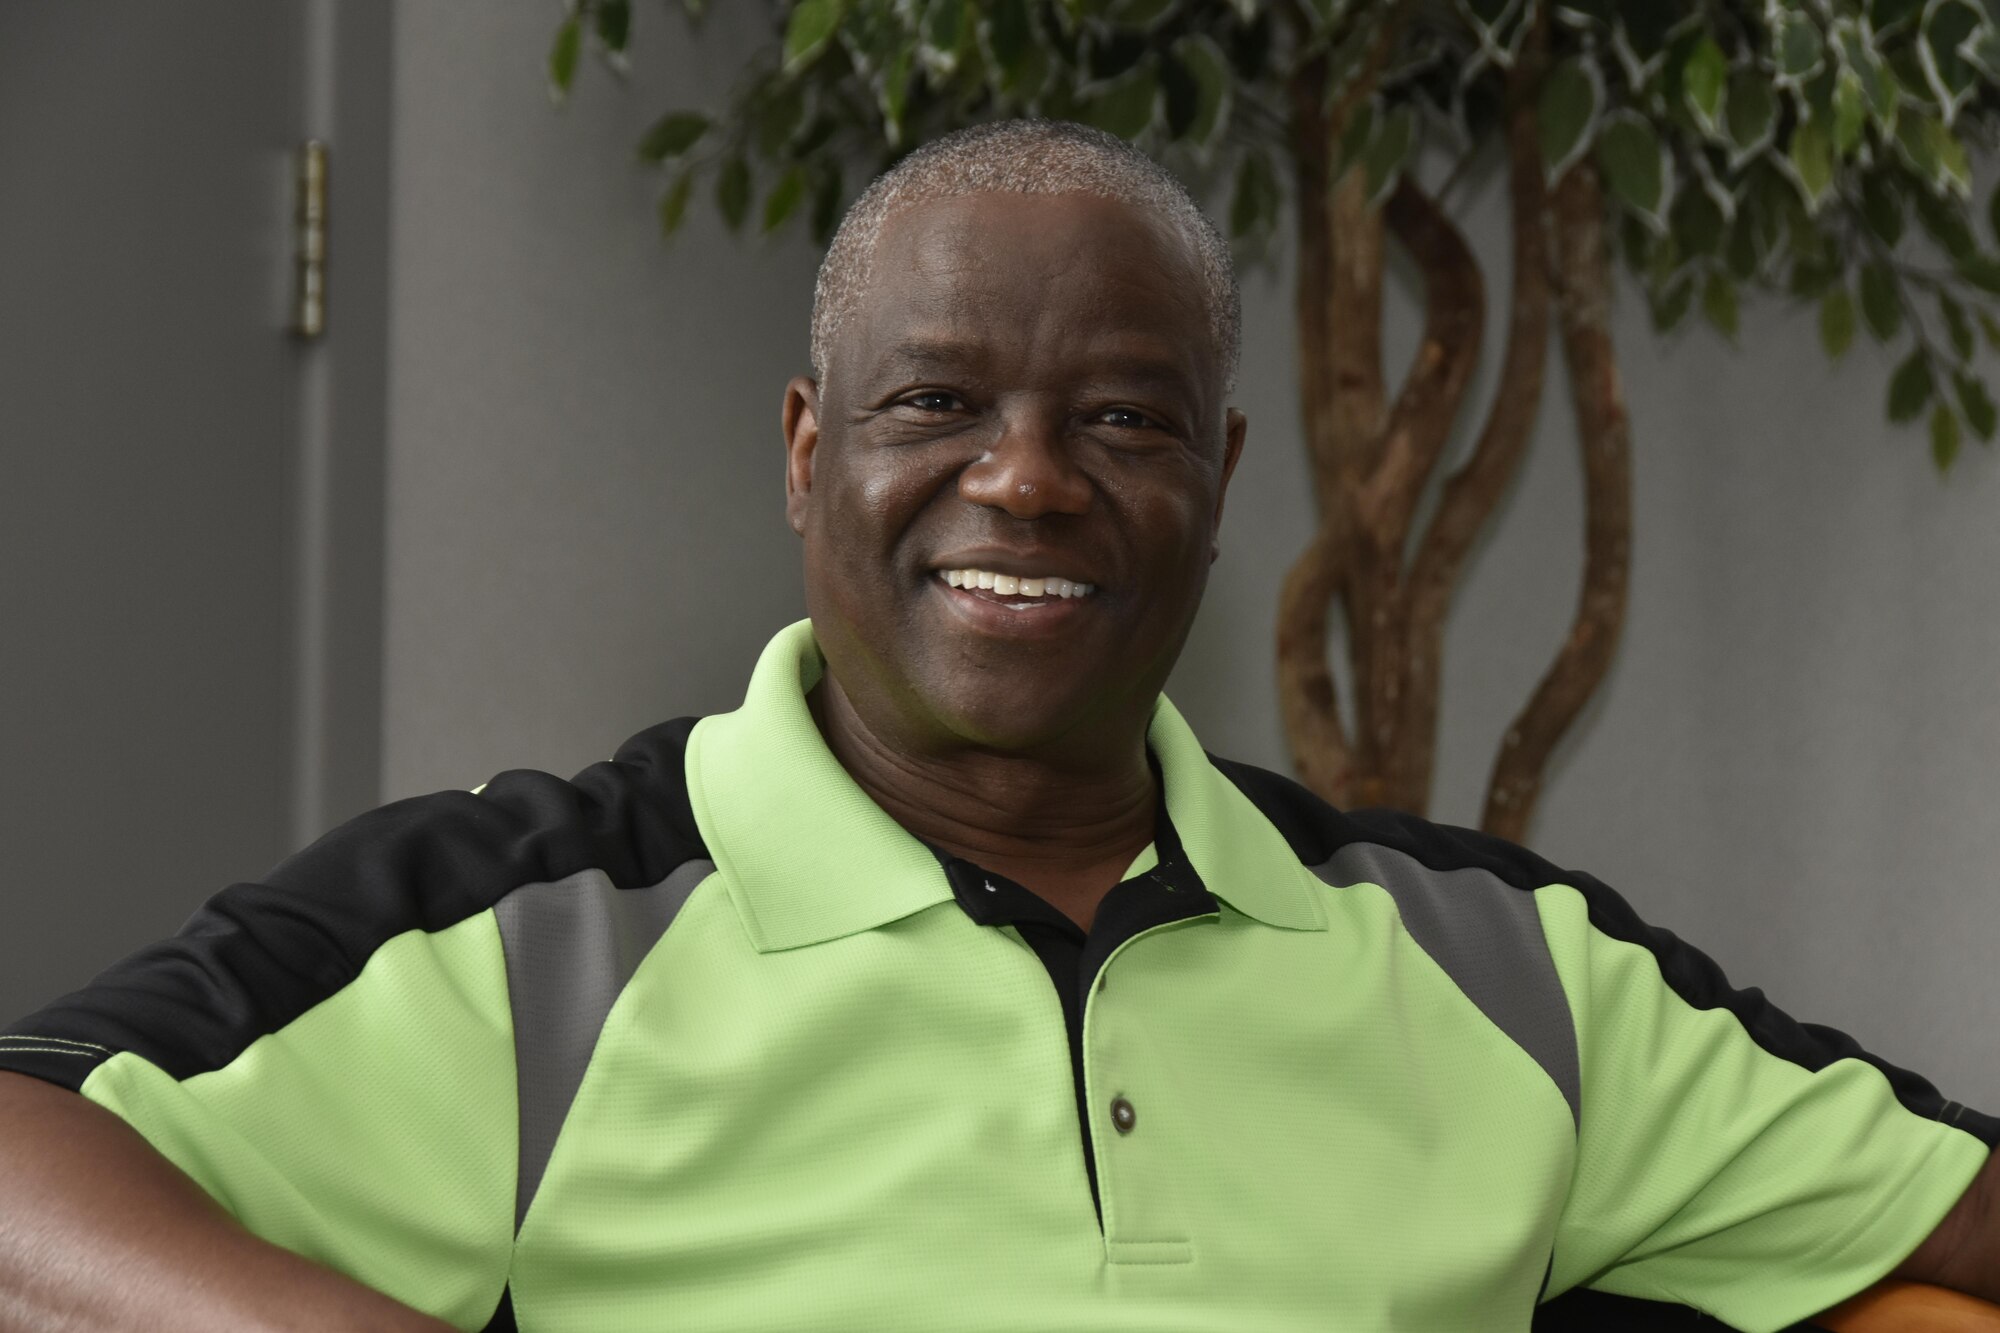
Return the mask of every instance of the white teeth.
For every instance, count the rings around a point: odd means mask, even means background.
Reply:
[[[1094,592],[1094,585],[1053,577],[1023,577],[970,568],[939,571],[948,585],[955,588],[991,590],[1002,596],[1030,599],[1043,598],[1080,598]]]

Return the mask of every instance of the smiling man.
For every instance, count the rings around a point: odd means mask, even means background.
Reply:
[[[1638,1328],[1691,1305],[1745,1330],[1782,1329],[1894,1272],[2000,1295],[1988,1159],[2000,1127],[1825,1029],[1798,1025],[1598,885],[1497,841],[1390,813],[1338,813],[1279,776],[1210,757],[1161,692],[1199,604],[1246,422],[1227,402],[1237,359],[1237,297],[1224,243],[1170,176],[1112,137],[1063,123],[1004,122],[930,144],[876,182],[848,215],[821,272],[812,365],[784,394],[788,518],[803,540],[809,617],[772,640],[736,713],[660,724],[569,782],[529,771],[383,808],[209,903],[183,931],[0,1035],[0,1223],[0,1327],[479,1329],[1525,1330],[1537,1326]],[[1594,1317],[1567,1290],[1653,1301]]]

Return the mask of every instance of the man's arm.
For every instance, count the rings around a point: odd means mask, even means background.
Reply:
[[[26,1076],[0,1072],[0,1333],[34,1330],[149,1330],[218,1333],[287,1330],[381,1330],[387,1333],[436,1333],[449,1327],[326,1268],[255,1237],[118,1117],[77,1095]]]
[[[1895,1270],[1892,1277],[1944,1286],[2000,1304],[2000,1151],[1995,1151],[1966,1192],[1924,1243]]]

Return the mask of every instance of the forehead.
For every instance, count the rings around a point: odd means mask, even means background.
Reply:
[[[877,240],[867,289],[858,302],[855,350],[875,361],[893,350],[927,338],[995,356],[1021,358],[1047,366],[1089,357],[1146,350],[1154,359],[1174,360],[1198,384],[1214,373],[1212,336],[1199,265],[1192,246],[1173,225],[1153,213],[1118,200],[1081,193],[1048,195],[984,192],[908,206],[889,215]]]

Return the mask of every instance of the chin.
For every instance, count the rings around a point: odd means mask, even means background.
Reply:
[[[1019,695],[958,700],[936,700],[932,712],[944,729],[968,745],[999,752],[1028,753],[1054,748],[1091,721],[1092,708],[1080,702],[1054,706],[1026,707]]]

